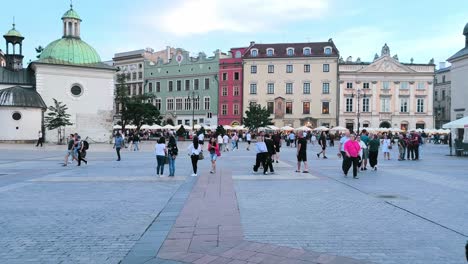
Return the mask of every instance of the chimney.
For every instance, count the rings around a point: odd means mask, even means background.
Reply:
[[[171,59],[171,47],[170,46],[166,46],[166,51],[167,61],[170,61]]]
[[[439,70],[442,69],[446,67],[446,62],[439,62]]]
[[[250,47],[251,46],[255,45],[255,41],[251,41],[250,43]]]

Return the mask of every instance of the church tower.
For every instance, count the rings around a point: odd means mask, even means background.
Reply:
[[[73,5],[71,3],[70,5],[70,9],[62,16],[63,26],[63,37],[66,38],[75,38],[80,39],[80,24],[82,20],[81,19],[77,12],[73,9]]]
[[[24,38],[15,28],[15,23],[12,24],[13,28],[6,33],[3,37],[5,38],[6,42],[6,52],[5,56],[6,60],[6,68],[10,70],[17,71],[21,70],[23,67],[23,63],[22,46],[22,42]],[[17,50],[17,46],[19,46],[19,50]],[[11,45],[11,50],[10,48]]]

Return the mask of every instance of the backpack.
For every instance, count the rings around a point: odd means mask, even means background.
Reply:
[[[83,142],[83,148],[84,150],[88,150],[89,148],[89,144],[85,139]]]

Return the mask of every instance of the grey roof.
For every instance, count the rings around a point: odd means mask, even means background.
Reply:
[[[451,70],[451,66],[448,67],[446,67],[438,70],[436,71],[435,72],[435,73],[439,73],[448,72]]]
[[[117,58],[123,57],[136,56],[141,56],[141,58],[143,53],[144,55],[145,51],[144,49],[141,49],[139,50],[130,51],[126,52],[116,53],[114,56],[114,61]]]
[[[30,68],[24,69],[22,69],[18,71],[13,71],[8,69],[4,67],[0,67],[0,84],[24,85],[29,85],[33,86],[35,83],[35,77],[34,73]]]
[[[468,55],[468,47],[466,47],[464,48],[453,55],[449,58],[448,57],[447,61],[451,62],[450,61],[461,57],[466,56]]]
[[[36,91],[35,89],[18,86],[12,87],[0,90],[0,107],[25,107],[47,109],[47,107],[40,95]]]

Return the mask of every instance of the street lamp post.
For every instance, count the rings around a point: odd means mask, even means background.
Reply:
[[[356,95],[357,99],[357,134],[359,134],[360,126],[360,105],[361,91],[358,87]],[[362,96],[362,98],[366,98],[366,96],[365,91]],[[352,94],[352,98],[356,97],[355,96],[354,91]]]
[[[191,100],[192,106],[192,133],[194,130],[194,114],[195,106],[194,104],[195,100],[199,100],[199,97],[198,92],[197,94],[194,90],[191,92],[189,92],[188,97],[189,100]]]

